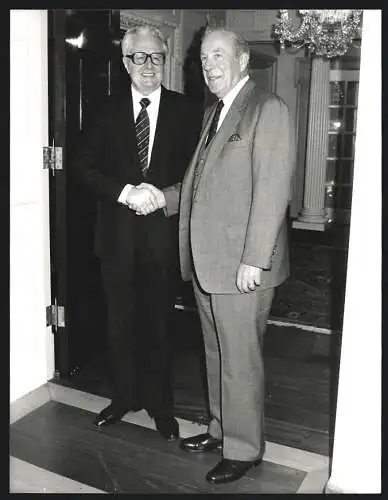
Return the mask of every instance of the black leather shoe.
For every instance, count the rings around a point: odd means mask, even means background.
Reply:
[[[138,411],[142,408],[138,407],[129,409],[120,409],[112,404],[104,409],[98,414],[93,423],[98,427],[106,426],[111,425],[120,421],[125,414],[129,411]]]
[[[215,449],[222,449],[222,440],[213,437],[208,433],[204,433],[198,435],[186,438],[181,440],[180,447],[184,450],[190,452],[198,452],[196,453],[211,451]]]
[[[247,461],[231,460],[223,458],[206,476],[207,481],[212,484],[219,484],[223,483],[230,482],[237,480],[244,476],[249,469],[261,463],[263,459],[259,459],[252,461]]]
[[[177,421],[174,417],[170,416],[159,416],[154,418],[156,427],[159,432],[163,437],[169,441],[173,441],[179,438],[179,426]]]

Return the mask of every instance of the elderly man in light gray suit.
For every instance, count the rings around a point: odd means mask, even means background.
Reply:
[[[205,113],[201,137],[182,184],[164,191],[164,195],[148,185],[167,215],[176,213],[180,197],[180,219],[179,228],[181,268],[183,279],[192,280],[204,337],[211,417],[208,432],[181,440],[181,447],[188,452],[204,452],[222,447],[222,459],[205,477],[211,483],[223,483],[239,479],[253,466],[261,462],[264,452],[264,370],[262,352],[263,337],[275,289],[289,274],[286,215],[294,165],[294,131],[287,105],[278,97],[260,90],[248,76],[249,47],[238,34],[223,28],[206,30],[201,47],[201,58],[205,82],[219,100]]]

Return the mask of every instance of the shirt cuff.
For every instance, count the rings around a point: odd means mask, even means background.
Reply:
[[[129,192],[134,186],[135,185],[130,184],[126,184],[120,194],[117,201],[122,204],[126,205],[126,199]]]

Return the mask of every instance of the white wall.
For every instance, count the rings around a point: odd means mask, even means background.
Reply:
[[[331,476],[326,489],[331,493],[381,493],[381,329],[381,165],[381,10],[364,10],[361,52],[357,126],[355,150],[353,197],[352,201],[345,303],[336,418]]]
[[[10,10],[10,221],[10,403],[43,384],[53,376],[54,368],[52,332],[46,326],[45,307],[50,303],[48,209],[48,172],[42,169],[42,146],[47,145],[48,135],[47,45],[47,11],[33,10]]]

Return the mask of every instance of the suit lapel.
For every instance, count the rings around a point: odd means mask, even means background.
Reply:
[[[242,112],[248,103],[250,94],[256,86],[252,80],[249,79],[237,95],[223,121],[212,142],[208,148],[207,155],[203,171],[197,185],[198,187],[204,180],[213,166],[215,165],[221,151],[230,136],[234,131],[237,124],[241,118]],[[207,132],[204,130],[201,141],[207,136]],[[208,130],[210,126],[210,122],[209,120],[207,129]],[[213,116],[214,112],[210,115]]]
[[[193,181],[197,166],[199,157],[205,146],[205,142],[216,107],[217,103],[214,103],[211,107],[206,109],[203,120],[202,130],[198,144],[194,153],[190,164],[186,172],[183,183],[182,188],[182,199],[192,199],[192,194],[191,189],[193,185]]]
[[[217,103],[214,103],[211,107],[206,109],[204,114],[202,129],[199,141],[196,149],[193,156],[192,161],[189,168],[189,171],[194,170],[198,161],[198,157],[200,153],[205,147],[205,141],[207,137],[213,117],[216,109]]]
[[[120,98],[117,102],[117,122],[115,126],[121,142],[127,158],[128,158],[128,163],[136,164],[137,160],[136,147],[136,136],[133,112],[132,93],[131,93],[130,87],[122,91]]]

